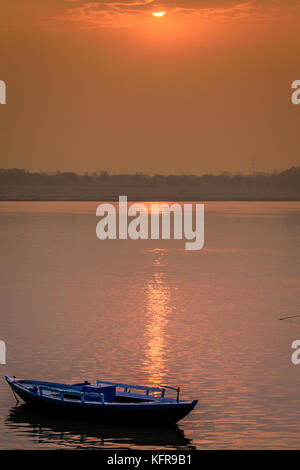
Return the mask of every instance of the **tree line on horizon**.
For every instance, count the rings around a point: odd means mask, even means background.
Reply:
[[[23,169],[14,168],[8,169],[0,169],[0,184],[7,185],[82,185],[86,186],[93,185],[118,185],[141,186],[184,186],[189,185],[212,189],[215,187],[245,187],[252,188],[265,187],[280,188],[287,187],[296,189],[300,189],[300,166],[290,168],[281,172],[275,171],[271,173],[255,172],[251,174],[231,173],[226,172],[217,175],[213,174],[194,175],[194,174],[171,175],[156,174],[152,176],[144,173],[126,174],[110,174],[106,171],[87,173],[81,175],[73,172],[58,172],[54,173],[36,172],[30,172]]]

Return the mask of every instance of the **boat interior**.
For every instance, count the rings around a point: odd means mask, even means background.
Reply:
[[[86,402],[117,403],[137,403],[158,401],[159,402],[175,402],[175,399],[165,397],[165,388],[139,386],[122,383],[106,382],[98,380],[95,385],[87,381],[70,385],[66,384],[26,380],[20,380],[16,379],[17,384],[32,392],[42,396],[61,399],[62,400],[81,400],[82,403]]]

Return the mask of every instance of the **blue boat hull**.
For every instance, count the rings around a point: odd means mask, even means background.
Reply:
[[[99,422],[139,423],[146,424],[175,424],[191,412],[197,403],[197,400],[191,401],[174,402],[126,403],[107,403],[103,404],[97,403],[82,403],[81,401],[71,400],[73,401],[55,399],[46,396],[42,396],[27,390],[22,389],[16,382],[7,380],[14,393],[29,405],[38,408],[50,410],[60,416],[63,414],[71,416],[77,419],[81,418],[95,420]]]

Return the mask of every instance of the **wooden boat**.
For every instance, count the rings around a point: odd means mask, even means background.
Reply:
[[[12,389],[14,394],[21,398],[24,402],[32,406],[46,408],[55,412],[71,414],[73,418],[82,417],[96,419],[101,422],[116,422],[129,423],[133,422],[170,424],[177,422],[191,412],[197,403],[197,400],[187,401],[179,399],[180,388],[175,389],[177,393],[177,399],[166,397],[166,390],[173,387],[164,386],[161,388],[141,386],[97,380],[96,385],[86,381],[70,385],[69,384],[19,379],[13,377],[5,376],[6,380]]]

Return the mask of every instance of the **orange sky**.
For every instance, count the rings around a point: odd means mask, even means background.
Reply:
[[[300,50],[300,0],[294,0],[167,0],[163,1],[139,0],[98,1],[70,0],[0,0],[0,78],[7,83],[7,105],[0,105],[0,167],[17,167],[35,171],[92,171],[166,173],[195,173],[281,169],[300,164],[300,142],[299,138],[300,106],[291,105],[291,82],[300,78],[299,62]],[[164,18],[153,18],[152,11],[166,11]]]

